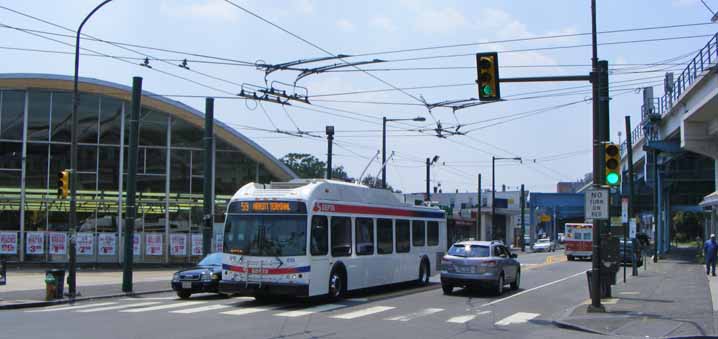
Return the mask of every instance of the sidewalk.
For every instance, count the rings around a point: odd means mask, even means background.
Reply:
[[[706,277],[704,266],[694,263],[695,248],[676,248],[657,264],[649,261],[647,271],[639,267],[639,277],[630,277],[624,285],[619,272],[619,283],[612,288],[612,299],[604,300],[605,313],[587,313],[588,300],[568,311],[565,315],[554,322],[557,326],[614,336],[659,337],[702,336],[718,334],[717,304],[711,300],[718,300],[718,296],[710,292],[718,293],[718,277]]]
[[[49,301],[45,301],[45,285],[44,281],[45,275],[44,270],[8,270],[7,275],[7,285],[0,286],[0,309],[6,309],[43,306],[70,302],[67,298]],[[78,295],[75,300],[85,300],[116,296],[129,295],[121,291],[122,270],[83,270],[77,272],[77,289]],[[176,270],[159,269],[155,270],[142,269],[133,272],[133,295],[171,291],[170,282],[172,275]],[[68,289],[66,282],[68,276],[65,276],[64,292],[67,293]]]

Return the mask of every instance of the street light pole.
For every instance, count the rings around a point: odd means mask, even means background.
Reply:
[[[422,122],[426,120],[424,117],[418,117],[410,119],[391,119],[383,116],[382,121],[382,179],[382,188],[387,189],[386,174],[386,122],[403,121],[411,121]]]
[[[79,64],[80,38],[82,28],[92,15],[111,0],[105,0],[93,9],[84,19],[78,28],[76,33],[75,56],[73,86],[72,122],[71,131],[71,165],[70,188],[71,200],[70,198],[69,235],[70,240],[69,244],[68,277],[68,283],[69,287],[68,292],[70,299],[74,299],[76,294],[76,266],[75,237],[77,222],[77,194],[77,163],[78,152],[77,147],[78,139],[78,116],[77,112],[79,104],[78,82]]]

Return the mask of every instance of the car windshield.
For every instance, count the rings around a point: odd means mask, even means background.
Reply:
[[[225,251],[230,253],[257,256],[300,256],[306,254],[306,243],[307,221],[306,215],[228,215],[225,227]]]
[[[451,247],[448,252],[449,255],[463,257],[489,257],[489,246],[474,245],[456,244]]]
[[[208,255],[204,258],[198,263],[198,266],[217,266],[221,265],[222,261],[222,253],[213,253]]]
[[[547,239],[541,239],[536,242],[539,244],[545,244],[549,243],[549,240]]]

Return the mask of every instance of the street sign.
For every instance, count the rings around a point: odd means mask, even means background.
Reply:
[[[621,207],[622,205],[621,214],[621,222],[624,223],[628,223],[628,206],[629,200],[627,197],[623,197],[621,201]]]
[[[609,194],[607,189],[592,189],[585,192],[585,218],[595,220],[607,220],[609,217],[609,210],[608,205]]]
[[[632,239],[636,238],[637,227],[635,218],[631,218],[629,224],[629,238]]]
[[[543,222],[550,222],[551,220],[551,216],[543,214],[540,217],[540,221]]]

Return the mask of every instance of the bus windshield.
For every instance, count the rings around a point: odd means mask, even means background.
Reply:
[[[306,254],[306,242],[307,220],[306,215],[228,215],[225,227],[225,251],[229,253],[256,256],[300,256]]]

